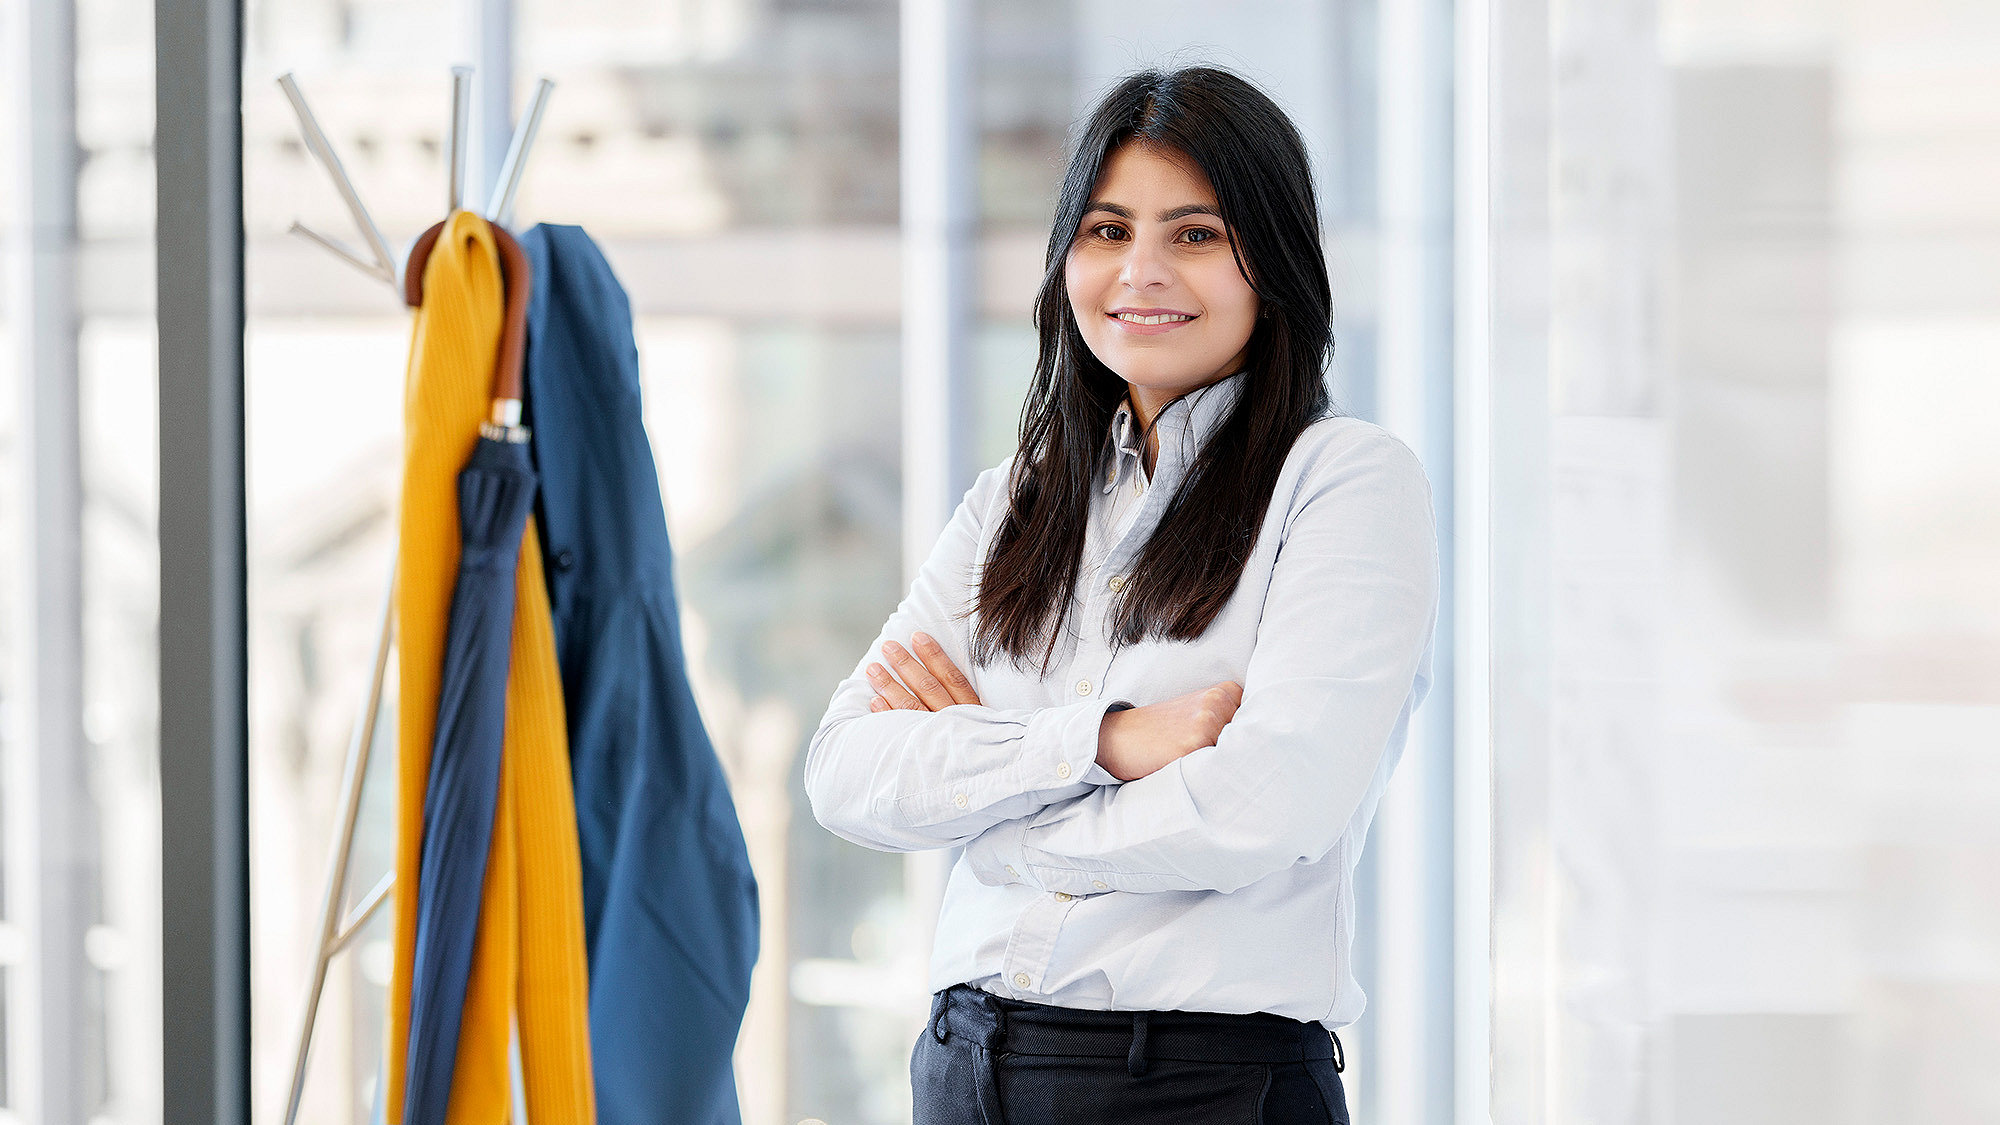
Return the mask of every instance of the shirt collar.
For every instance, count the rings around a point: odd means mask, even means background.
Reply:
[[[1198,389],[1170,403],[1155,420],[1155,428],[1159,435],[1161,464],[1157,465],[1154,476],[1159,478],[1170,457],[1176,466],[1182,457],[1193,457],[1228,415],[1243,388],[1244,372],[1239,371]],[[1128,455],[1136,461],[1141,454],[1136,417],[1132,411],[1129,396],[1122,400],[1112,420],[1110,432],[1114,460],[1101,491],[1109,493],[1122,473],[1122,459]]]

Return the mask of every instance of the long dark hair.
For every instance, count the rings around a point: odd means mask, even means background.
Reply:
[[[1041,673],[1046,674],[1079,576],[1092,493],[1111,420],[1127,390],[1125,381],[1096,358],[1079,332],[1065,284],[1065,261],[1101,169],[1112,152],[1128,141],[1142,141],[1189,157],[1212,185],[1240,269],[1261,300],[1234,409],[1196,456],[1128,576],[1111,633],[1119,646],[1152,635],[1191,641],[1204,633],[1235,590],[1290,448],[1301,431],[1331,409],[1323,371],[1332,349],[1331,298],[1307,153],[1296,128],[1275,103],[1247,81],[1219,68],[1193,67],[1133,73],[1106,94],[1084,124],[1071,150],[1049,239],[1034,318],[1040,341],[1034,381],[1024,404],[1006,511],[980,572],[972,659],[983,666],[1005,651],[1019,667],[1034,647],[1042,647]]]

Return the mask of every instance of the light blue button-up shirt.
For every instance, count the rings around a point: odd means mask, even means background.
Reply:
[[[969,662],[976,575],[1004,509],[1011,458],[977,477],[902,602],[832,699],[806,753],[805,784],[817,821],[846,840],[884,851],[966,846],[946,885],[929,975],[932,991],[965,981],[1000,995],[1083,1009],[1267,1012],[1344,1027],[1360,1016],[1366,1000],[1352,974],[1353,872],[1368,825],[1430,684],[1440,573],[1429,483],[1414,452],[1381,426],[1351,417],[1325,417],[1306,428],[1290,451],[1236,592],[1204,635],[1193,643],[1150,638],[1112,653],[1109,609],[1195,454],[1242,392],[1241,372],[1167,405],[1155,424],[1161,438],[1153,478],[1120,514],[1118,500],[1142,469],[1129,412],[1121,409],[1104,446],[1078,590],[1048,677],[1001,660],[984,669]],[[1216,741],[1143,778],[1122,783],[1095,762],[1099,728],[1107,709],[1160,702],[1228,679],[1243,685],[1242,704]],[[872,713],[866,669],[890,638],[908,647],[917,630],[935,637],[977,690],[981,703]]]

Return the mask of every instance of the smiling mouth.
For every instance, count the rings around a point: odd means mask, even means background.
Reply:
[[[1120,312],[1108,314],[1113,318],[1129,323],[1144,325],[1157,325],[1187,322],[1195,318],[1193,314],[1181,314],[1175,313],[1152,315],[1144,315]]]

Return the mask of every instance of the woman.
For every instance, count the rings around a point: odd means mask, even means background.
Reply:
[[[870,653],[838,688],[808,750],[804,779],[818,822],[852,842],[893,852],[964,845],[945,892],[930,969],[931,1015],[910,1060],[918,1124],[1077,1121],[1346,1122],[1335,1028],[1353,1022],[1365,1002],[1352,974],[1353,871],[1369,821],[1429,682],[1439,577],[1428,481],[1411,450],[1377,425],[1331,412],[1322,371],[1331,346],[1329,290],[1305,148],[1281,109],[1244,80],[1212,68],[1134,74],[1110,91],[1090,117],[1068,164],[1036,309],[1041,349],[1015,455],[979,476]]]

